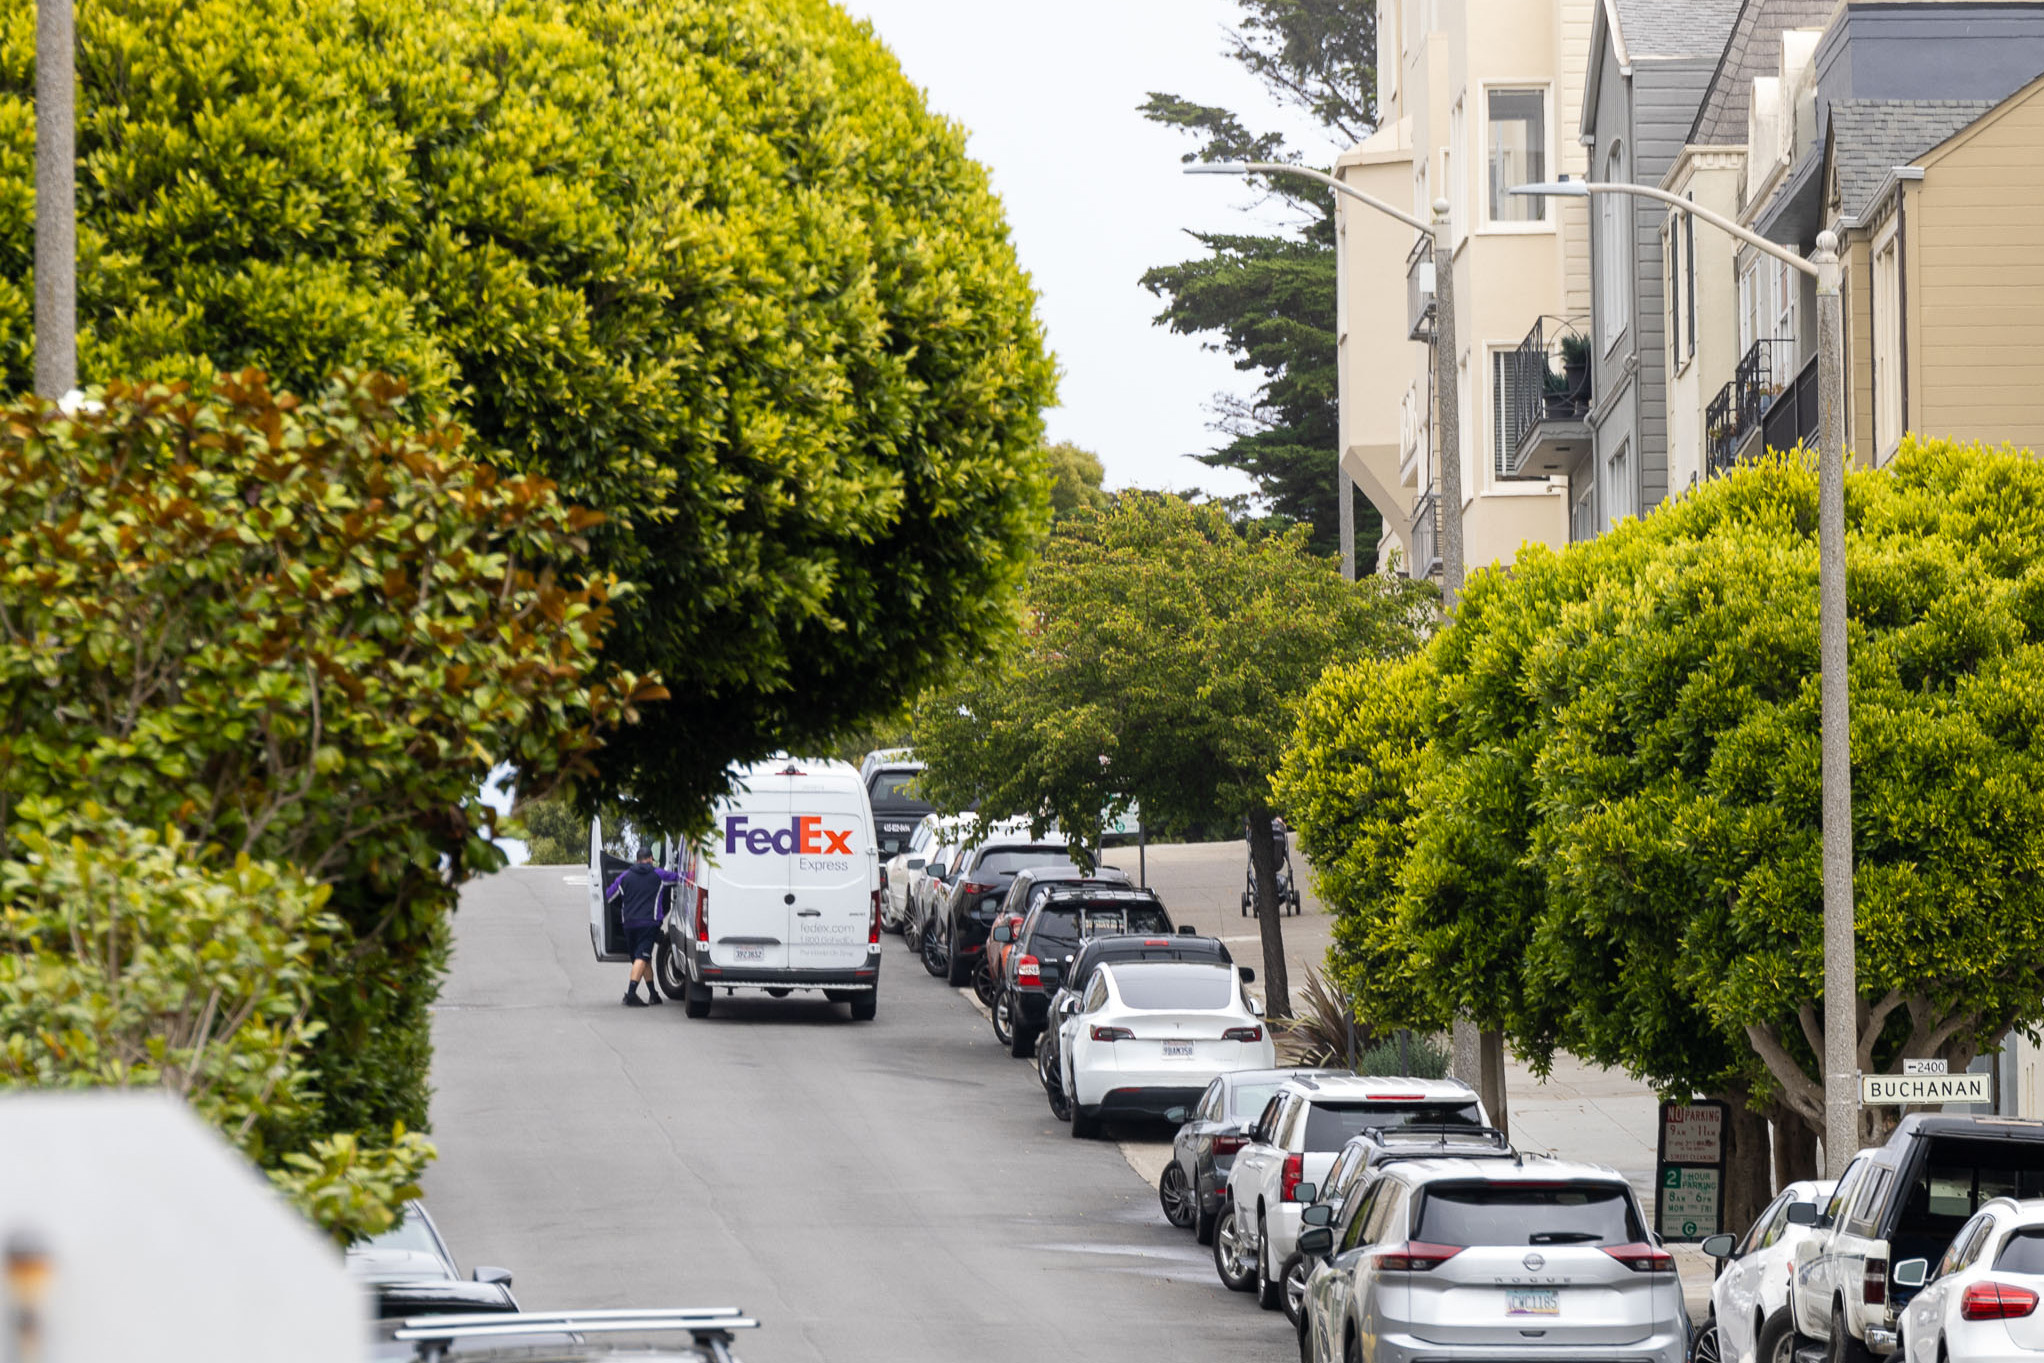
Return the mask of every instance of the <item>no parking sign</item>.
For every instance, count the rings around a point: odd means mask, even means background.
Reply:
[[[1662,1239],[1668,1241],[1697,1241],[1719,1232],[1722,1217],[1725,1152],[1724,1134],[1729,1105],[1719,1100],[1690,1104],[1662,1104],[1660,1112],[1656,1191],[1655,1224]]]

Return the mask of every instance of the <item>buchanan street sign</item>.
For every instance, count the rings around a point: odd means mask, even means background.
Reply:
[[[1898,1105],[1991,1102],[1990,1075],[1983,1072],[1940,1075],[1861,1075],[1861,1102],[1868,1104]]]

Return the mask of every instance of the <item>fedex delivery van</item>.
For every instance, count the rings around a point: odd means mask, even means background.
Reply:
[[[855,768],[840,762],[778,758],[739,772],[734,793],[717,804],[707,839],[681,853],[674,909],[666,917],[653,960],[655,978],[667,996],[683,1001],[688,1017],[707,1017],[715,989],[762,988],[779,997],[795,989],[820,990],[832,1002],[848,1003],[855,1021],[876,1016],[881,937],[878,850],[869,798]]]

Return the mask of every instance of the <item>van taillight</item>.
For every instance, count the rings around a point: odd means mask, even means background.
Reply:
[[[871,897],[871,909],[869,923],[869,946],[871,950],[878,951],[881,937],[881,894],[876,890]]]
[[[708,892],[706,886],[698,886],[697,891],[696,916],[696,939],[699,946],[707,948],[709,944],[709,937],[707,927],[707,914]]]
[[[1034,956],[1024,955],[1017,960],[1016,973],[1017,983],[1041,985],[1042,981],[1039,961]]]

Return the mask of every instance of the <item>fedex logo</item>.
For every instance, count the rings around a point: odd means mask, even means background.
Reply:
[[[727,854],[734,853],[741,841],[753,855],[764,855],[769,853],[819,855],[836,854],[853,855],[849,840],[854,830],[835,831],[823,827],[821,818],[814,816],[797,816],[784,830],[772,831],[765,828],[745,828],[750,821],[748,816],[734,815],[725,820],[724,840]]]

